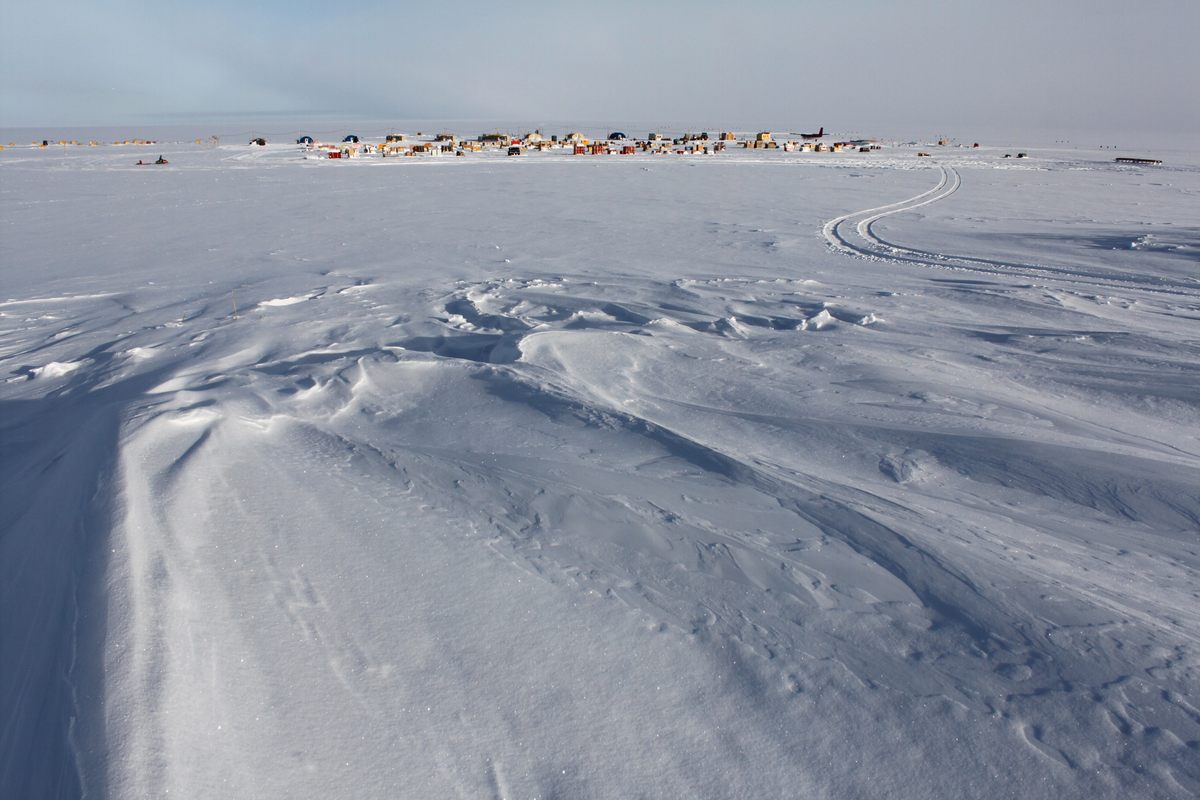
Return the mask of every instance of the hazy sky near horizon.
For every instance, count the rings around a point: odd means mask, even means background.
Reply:
[[[376,119],[672,120],[787,127],[915,127],[946,130],[967,125],[1073,130],[1152,131],[1200,130],[1200,46],[1200,0],[1030,0],[938,2],[865,0],[734,3],[708,2],[492,2],[420,3],[208,0],[170,7],[129,0],[62,0],[51,5],[0,0],[0,126],[102,125],[255,114],[343,114]]]

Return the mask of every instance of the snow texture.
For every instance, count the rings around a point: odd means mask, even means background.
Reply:
[[[314,161],[293,146],[8,149],[0,154],[0,433],[0,795],[5,797],[1184,798],[1200,794],[1200,157],[1177,152],[1160,167],[1115,166],[1108,152],[1044,148],[1017,162],[994,150],[892,148],[864,155],[732,152],[716,157],[499,157]],[[135,167],[135,158],[162,150],[168,167]]]

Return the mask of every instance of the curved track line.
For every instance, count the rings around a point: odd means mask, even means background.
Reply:
[[[961,176],[954,167],[940,166],[941,178],[935,187],[908,199],[843,215],[826,222],[822,228],[822,234],[833,249],[850,255],[942,269],[957,270],[1039,280],[1052,280],[1085,284],[1092,287],[1133,288],[1157,293],[1194,296],[1198,284],[1153,276],[1140,276],[1138,281],[1120,279],[1100,272],[950,254],[902,246],[882,238],[874,232],[874,224],[883,218],[937,202],[954,194],[961,186]],[[861,243],[854,242],[842,228],[851,221]]]
[[[872,215],[861,220],[856,224],[855,228],[860,237],[879,246],[910,252],[905,248],[897,248],[872,235],[871,226],[878,220],[891,215],[915,209],[944,199],[956,192],[961,185],[961,178],[959,173],[953,168],[942,167],[942,180],[938,188],[945,186],[948,178],[952,181],[951,187],[942,193],[920,202],[912,203],[899,208]]]
[[[941,168],[941,179],[935,187],[913,197],[885,205],[849,213],[826,222],[822,229],[822,233],[834,249],[846,250],[865,255],[876,255],[852,244],[841,234],[840,225],[853,217],[866,214],[894,209],[893,213],[906,209],[909,204],[919,201],[939,191],[945,186],[948,178],[945,168]]]
[[[1095,286],[1133,287],[1152,292],[1177,295],[1192,296],[1199,286],[1194,282],[1190,283],[1156,276],[1140,275],[1138,282],[1122,280],[1100,272],[1007,261],[970,256],[947,254],[897,245],[876,234],[872,226],[879,216],[867,221],[864,232],[861,222],[859,231],[863,238],[881,250],[906,254],[907,261],[945,268],[964,269],[977,272],[1091,284]],[[884,254],[873,253],[877,257],[888,257]]]

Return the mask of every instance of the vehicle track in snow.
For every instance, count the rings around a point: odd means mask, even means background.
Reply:
[[[940,167],[941,178],[935,187],[910,198],[885,205],[849,213],[835,218],[825,223],[821,232],[834,250],[872,258],[888,257],[877,248],[891,249],[891,247],[868,238],[869,231],[867,225],[880,217],[912,209],[942,199],[950,193],[941,194],[949,181],[949,174],[945,167]],[[848,237],[842,226],[851,222],[856,222],[856,230],[863,239],[863,244],[857,244]],[[956,182],[953,190],[957,190]]]
[[[912,264],[941,269],[965,271],[1039,280],[1051,280],[1103,288],[1137,289],[1155,293],[1194,297],[1199,286],[1194,282],[1142,275],[1136,280],[1123,280],[1097,271],[1008,261],[943,253],[931,250],[903,246],[885,239],[875,232],[874,226],[880,220],[893,215],[917,209],[946,199],[958,191],[962,184],[961,174],[952,166],[939,166],[940,179],[933,188],[904,200],[843,215],[826,222],[822,229],[822,234],[833,250],[854,256]]]

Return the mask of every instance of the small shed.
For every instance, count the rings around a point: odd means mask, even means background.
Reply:
[[[297,144],[308,145],[312,145],[314,142],[313,137],[305,135],[300,137],[296,141]]]
[[[609,133],[608,139],[612,141],[622,141],[628,138],[625,133],[617,131]]]
[[[509,146],[507,152],[507,156],[520,156],[522,151],[521,147],[517,146]]]
[[[755,141],[764,143],[772,141],[772,134],[768,131],[756,133]]]
[[[406,139],[405,134],[393,133],[391,134],[387,134],[385,138],[385,142],[389,143],[393,143],[404,142]]]
[[[349,134],[342,139],[343,143],[359,143],[359,137],[353,134]]]

